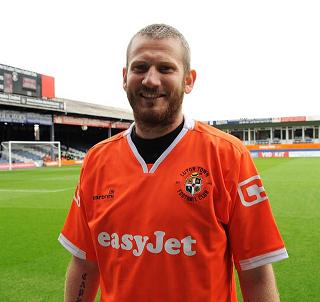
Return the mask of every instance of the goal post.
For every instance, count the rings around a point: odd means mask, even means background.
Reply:
[[[46,163],[50,163],[53,165],[61,167],[61,145],[59,141],[8,141],[1,143],[1,154],[0,169],[7,169],[12,170],[13,168],[17,168],[40,167],[46,165]]]

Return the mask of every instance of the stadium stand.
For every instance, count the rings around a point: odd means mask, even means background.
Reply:
[[[320,157],[320,116],[297,116],[293,117],[268,118],[252,119],[227,120],[217,121],[210,121],[207,123],[239,138],[247,147],[251,152],[254,157]]]
[[[56,97],[54,89],[54,78],[18,68],[0,64],[0,79],[7,78],[0,86],[0,143],[10,141],[59,141],[63,147],[62,150],[64,158],[72,160],[82,159],[89,148],[98,142],[124,130],[128,128],[133,119],[131,111],[123,109],[66,99]],[[19,162],[40,161],[48,155],[48,150],[34,150],[34,148],[25,147],[20,150],[14,150],[12,154],[12,161]],[[0,162],[5,164],[8,160],[4,150],[0,151]],[[25,86],[26,81],[29,85]]]

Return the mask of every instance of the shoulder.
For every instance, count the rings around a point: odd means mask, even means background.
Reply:
[[[109,148],[111,148],[124,139],[125,139],[125,131],[123,131],[111,137],[99,142],[89,149],[88,154],[95,153],[102,149]]]
[[[225,151],[229,149],[241,154],[248,151],[243,142],[234,136],[224,132],[210,125],[206,124],[202,122],[196,121],[193,130],[194,133],[202,138],[203,140],[211,142],[216,148],[221,149]]]
[[[84,160],[84,164],[83,165],[84,167],[88,165],[95,164],[99,163],[97,162],[101,160],[108,157],[116,152],[118,152],[119,148],[121,148],[121,144],[126,140],[125,131],[122,132],[117,134],[96,144],[89,149]]]

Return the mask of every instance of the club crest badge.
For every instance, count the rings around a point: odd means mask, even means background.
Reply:
[[[185,190],[192,195],[192,196],[201,191],[202,183],[202,179],[203,178],[199,177],[199,173],[195,172],[194,172],[186,179],[185,186]]]
[[[194,202],[202,200],[206,198],[209,194],[209,189],[208,189],[211,184],[208,170],[202,167],[198,166],[192,166],[194,167],[189,167],[180,172],[179,178],[176,182],[177,186],[178,186],[177,191],[178,195],[183,199],[190,202]]]

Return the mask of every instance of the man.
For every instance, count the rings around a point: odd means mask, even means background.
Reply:
[[[176,29],[164,24],[153,24],[139,31],[130,41],[127,51],[127,63],[123,71],[123,86],[134,113],[135,123],[126,131],[102,142],[91,148],[86,157],[71,208],[59,240],[73,255],[67,274],[65,293],[65,301],[93,301],[99,286],[101,291],[101,301],[134,302],[169,302],[173,301],[206,302],[236,301],[233,265],[237,269],[245,301],[279,301],[271,263],[289,257],[274,221],[267,196],[249,153],[237,139],[209,126],[189,119],[182,114],[183,95],[191,92],[196,78],[196,72],[190,68],[190,53],[188,44],[185,39]]]

